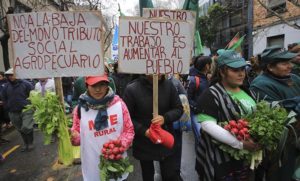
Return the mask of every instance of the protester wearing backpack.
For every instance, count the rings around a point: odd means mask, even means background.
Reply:
[[[205,89],[209,87],[209,82],[207,76],[207,75],[210,71],[212,62],[211,57],[205,56],[201,56],[201,55],[194,58],[194,65],[190,70],[189,76],[188,79],[188,85],[187,90],[188,100],[190,105],[191,115],[192,128],[194,133],[196,143],[197,143],[200,136],[200,125],[193,117],[197,111],[197,100]]]

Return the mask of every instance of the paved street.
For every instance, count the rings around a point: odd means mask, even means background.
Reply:
[[[49,145],[43,145],[42,135],[39,131],[35,130],[35,149],[31,152],[26,152],[24,153],[20,152],[21,139],[18,133],[14,130],[11,130],[5,134],[5,138],[10,140],[11,142],[7,144],[1,145],[0,150],[2,154],[11,152],[6,158],[4,163],[0,163],[0,180],[7,181],[67,181],[65,180],[74,181],[82,181],[82,178],[80,165],[75,165],[65,168],[57,168],[61,165],[56,164],[57,158],[57,144],[53,143]],[[185,181],[197,181],[197,175],[194,170],[195,154],[193,148],[193,136],[191,132],[189,133],[184,133],[183,137],[184,143],[183,149],[182,168],[182,176]],[[131,161],[133,164],[135,169],[133,173],[128,177],[128,181],[142,181],[140,167],[137,160],[131,157]],[[158,174],[156,176],[156,181],[162,180]]]

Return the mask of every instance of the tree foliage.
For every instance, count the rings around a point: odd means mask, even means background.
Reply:
[[[199,18],[199,30],[201,38],[205,45],[209,46],[210,48],[213,44],[216,38],[216,35],[218,31],[220,20],[225,13],[226,13],[226,9],[219,4],[220,3],[216,3],[211,6],[210,6],[208,10],[208,14]]]

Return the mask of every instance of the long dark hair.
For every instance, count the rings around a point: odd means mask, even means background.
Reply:
[[[215,69],[212,75],[212,80],[211,78],[210,86],[211,86],[222,81],[221,71],[224,75],[226,71],[227,71],[228,67],[229,66],[224,65],[220,67],[219,67],[216,65]]]
[[[197,70],[202,71],[203,71],[203,70],[207,64],[211,64],[212,62],[212,61],[211,57],[207,56],[204,56],[200,55],[196,57],[195,56],[194,66]]]

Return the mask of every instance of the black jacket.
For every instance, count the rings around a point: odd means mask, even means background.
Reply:
[[[10,82],[10,81],[6,84],[5,85],[2,91],[2,100],[3,100],[5,109],[6,109],[10,112],[22,112],[22,111],[26,105],[30,104],[30,101],[28,100],[29,94],[30,96],[30,91],[34,89],[33,85],[30,83],[28,81],[19,79],[20,80],[15,80],[14,82]]]
[[[134,126],[136,135],[133,142],[133,156],[139,160],[160,160],[169,155],[173,153],[173,150],[169,150],[161,145],[159,144],[153,144],[145,135],[146,130],[150,127],[153,116],[153,101],[152,84],[147,80],[145,76],[141,76],[140,78],[133,82],[129,84],[125,90],[124,94],[123,99],[127,106],[131,116]],[[163,79],[159,81],[158,96],[158,109],[159,115],[163,115],[165,122],[162,128],[168,131],[174,135],[173,122],[179,119],[183,112],[183,109],[178,95],[176,90],[171,81]]]

